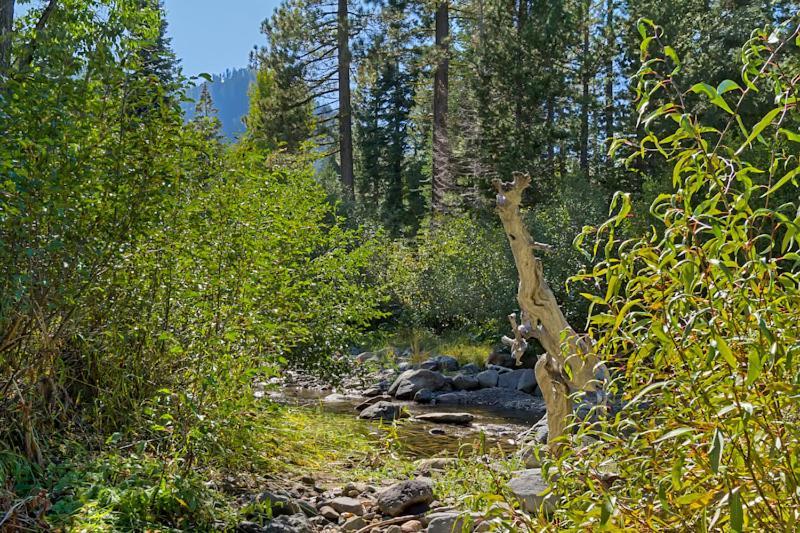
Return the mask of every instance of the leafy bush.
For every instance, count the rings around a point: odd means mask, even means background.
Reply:
[[[248,388],[256,375],[269,375],[277,365],[294,364],[321,372],[335,368],[334,360],[372,320],[379,318],[380,291],[367,285],[365,273],[375,249],[358,231],[344,229],[306,162],[253,151],[224,153],[215,136],[196,124],[185,125],[178,106],[183,80],[157,69],[160,14],[135,2],[73,1],[53,14],[54,31],[42,35],[37,48],[49,54],[30,71],[13,73],[1,88],[0,115],[5,142],[0,143],[0,419],[0,442],[43,463],[42,435],[57,430],[91,427],[103,437],[117,430],[125,439],[145,435],[158,450],[181,450],[190,464],[208,451],[228,450],[248,421],[237,415],[253,400]]]
[[[582,531],[603,528],[631,530],[792,530],[797,526],[800,503],[798,488],[800,445],[797,404],[800,381],[800,257],[797,238],[800,223],[796,179],[800,170],[797,49],[800,28],[795,25],[757,31],[743,49],[742,82],[725,81],[716,88],[699,83],[685,91],[674,83],[681,64],[673,50],[660,42],[661,29],[646,20],[639,24],[644,39],[638,87],[639,107],[645,129],[651,124],[671,125],[670,135],[658,138],[648,128],[642,141],[633,144],[630,159],[661,156],[673,166],[673,192],[659,195],[650,209],[657,225],[644,237],[620,241],[618,231],[631,209],[628,197],[618,196],[614,218],[580,237],[602,260],[584,279],[604,283],[608,290],[591,297],[597,311],[591,319],[597,352],[615,366],[626,407],[608,425],[578,424],[579,438],[593,436],[592,444],[574,449],[555,464],[559,474],[553,490],[564,497],[555,518],[559,528]],[[757,90],[775,94],[773,109],[755,123],[746,124],[737,112]],[[689,113],[694,98],[727,112],[728,120],[721,128],[706,125],[704,112]]]

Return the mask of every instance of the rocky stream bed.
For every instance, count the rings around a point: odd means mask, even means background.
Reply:
[[[540,507],[546,487],[531,450],[547,440],[545,409],[532,369],[515,369],[510,361],[481,367],[474,364],[460,365],[455,358],[441,355],[415,365],[403,357],[387,359],[383,353],[364,352],[354,357],[354,373],[335,388],[302,374],[290,372],[259,387],[257,394],[282,403],[321,409],[332,413],[352,415],[364,421],[365,430],[378,435],[391,429],[402,454],[414,463],[415,469],[410,479],[386,479],[374,484],[351,482],[333,484],[310,473],[288,485],[285,481],[254,497],[256,502],[266,503],[272,516],[268,521],[246,521],[239,524],[238,531],[245,533],[301,533],[347,531],[362,533],[408,533],[419,531],[438,533],[491,530],[490,522],[459,510],[453,501],[438,499],[430,475],[453,466],[461,449],[466,446],[474,450],[493,448],[509,455],[520,454],[529,469],[519,471],[507,485],[523,509],[535,513]]]

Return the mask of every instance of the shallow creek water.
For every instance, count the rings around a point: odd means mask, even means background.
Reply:
[[[475,415],[475,419],[470,426],[435,424],[409,419],[397,421],[395,432],[400,449],[414,459],[446,455],[454,457],[462,447],[500,447],[509,453],[517,449],[519,434],[528,429],[537,421],[533,414],[525,411],[494,409],[485,407],[440,405],[434,406],[422,405],[411,402],[396,402],[405,406],[412,416],[432,412],[467,412]],[[332,391],[288,387],[266,391],[266,395],[277,402],[357,417],[358,411],[354,408],[365,399],[344,397],[337,401],[322,401]],[[365,433],[383,437],[389,434],[391,425],[374,421],[362,421]],[[432,428],[444,434],[431,434]]]

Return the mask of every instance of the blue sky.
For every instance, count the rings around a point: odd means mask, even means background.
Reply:
[[[260,33],[261,22],[271,14],[280,0],[164,0],[169,24],[169,31],[176,54],[181,59],[185,75],[195,75],[205,71],[212,74],[222,72],[226,69],[247,66],[249,54],[255,44],[262,45],[265,39]]]
[[[181,59],[185,74],[192,76],[204,72],[212,74],[220,73],[227,69],[247,66],[250,51],[254,45],[264,44],[264,38],[260,33],[261,22],[271,15],[280,0],[165,0],[170,35],[176,55]],[[34,0],[29,4],[21,4],[17,6],[17,15],[23,14],[32,6],[42,6],[42,0]]]

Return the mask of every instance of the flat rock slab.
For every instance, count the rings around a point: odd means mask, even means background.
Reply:
[[[419,479],[404,481],[393,485],[379,492],[376,499],[378,507],[383,514],[395,517],[400,516],[406,510],[413,506],[424,505],[430,504],[434,499],[432,482],[424,477]]]
[[[514,410],[521,410],[530,412],[533,418],[540,417],[545,414],[546,408],[543,400],[520,391],[495,387],[473,391],[460,391],[439,395],[436,399],[436,404],[450,405],[483,406]]]
[[[326,504],[340,514],[347,512],[360,516],[364,514],[364,508],[362,503],[357,499],[350,497],[337,497]]]
[[[446,424],[467,425],[474,421],[476,417],[469,413],[434,412],[417,415],[413,418],[416,420],[433,423]]]

